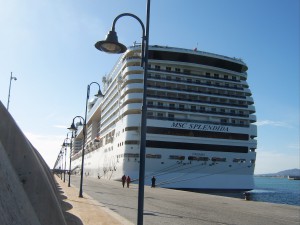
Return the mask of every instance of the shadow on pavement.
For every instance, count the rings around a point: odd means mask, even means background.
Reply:
[[[62,188],[59,185],[59,183],[56,183],[58,190],[60,203],[62,208],[63,212],[67,225],[83,225],[83,224],[82,220],[75,215],[69,212],[67,212],[73,208],[73,205],[66,201],[68,199],[66,195],[65,197],[63,190],[62,192]]]

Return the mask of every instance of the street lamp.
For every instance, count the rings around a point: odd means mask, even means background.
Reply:
[[[65,183],[65,178],[66,166],[66,162],[67,152],[67,148],[69,144],[67,141],[68,139],[69,141],[68,135],[67,133],[67,138],[65,138],[63,143],[62,146],[63,147],[65,147],[64,152],[65,153],[64,162],[65,163],[64,166],[64,181]]]
[[[16,82],[17,78],[12,76],[12,71],[11,73],[9,87],[8,99],[7,106],[7,112],[9,109],[10,96],[11,86],[11,81],[14,80],[15,80]]]
[[[84,118],[80,116],[75,116],[77,117],[74,117],[71,125],[68,129],[72,131],[77,131],[77,127],[76,127],[74,122],[76,118],[80,118],[80,123],[79,125],[83,125],[83,137],[82,152],[82,156],[81,173],[81,177],[80,184],[79,197],[83,197],[82,192],[82,183],[83,179],[84,157],[85,142],[86,134],[86,127],[85,125],[86,123]],[[81,121],[81,120],[83,120],[83,124]]]
[[[140,158],[139,179],[138,205],[138,212],[137,225],[143,225],[144,197],[144,189],[145,167],[145,159],[146,137],[146,128],[147,124],[146,117],[147,107],[146,103],[147,83],[148,56],[149,38],[149,31],[150,9],[150,0],[147,0],[146,28],[146,31],[143,23],[136,15],[129,13],[125,13],[121,14],[114,19],[111,31],[110,30],[107,36],[106,35],[106,40],[102,41],[98,41],[95,46],[98,50],[103,51],[109,53],[123,53],[126,51],[126,47],[122,44],[118,42],[117,34],[115,31],[115,25],[118,19],[124,16],[129,16],[135,18],[139,22],[141,26],[143,31],[142,36],[142,48],[141,50],[142,54],[141,61],[141,65],[144,69],[144,80],[143,85],[144,91],[142,103],[141,128]]]
[[[87,122],[86,124],[87,116],[87,110],[88,102],[90,94],[90,86],[93,84],[97,84],[99,88],[98,91],[98,93],[94,96],[98,97],[102,97],[104,96],[102,93],[100,89],[100,85],[96,82],[91,82],[87,87],[87,94],[85,108],[85,118],[83,118],[80,116],[76,116],[73,120],[73,122],[70,128],[67,128],[74,131],[78,130],[77,129],[75,126],[74,121],[75,118],[80,117],[82,118],[84,123],[83,124],[83,141],[82,158],[81,171],[80,188],[79,193],[79,197],[83,197],[82,193],[83,179],[84,161],[85,150],[86,132],[86,128]]]
[[[70,141],[70,155],[69,168],[69,172],[68,183],[68,187],[70,187],[70,183],[71,173],[71,163],[72,149],[72,143],[73,139],[76,135],[76,130],[74,133],[72,130],[72,135]]]

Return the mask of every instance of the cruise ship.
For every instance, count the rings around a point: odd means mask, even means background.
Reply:
[[[253,175],[255,166],[257,142],[257,132],[254,102],[247,81],[247,66],[241,59],[224,56],[196,50],[154,45],[149,46],[146,101],[147,105],[145,184],[150,186],[152,177],[155,176],[157,187],[192,190],[231,191],[239,191],[250,190],[254,188]],[[144,92],[143,87],[144,69],[140,66],[141,56],[141,46],[136,44],[128,48],[119,59],[109,74],[103,77],[102,82],[104,97],[91,99],[88,104],[87,131],[85,146],[84,175],[105,179],[120,180],[123,175],[130,176],[132,181],[138,183],[142,100]],[[73,140],[72,159],[72,173],[80,173],[83,135],[82,127],[78,129],[77,137]]]

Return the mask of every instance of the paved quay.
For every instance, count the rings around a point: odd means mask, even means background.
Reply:
[[[159,188],[151,188],[147,186],[145,188],[144,213],[144,225],[166,224],[191,225],[212,225],[216,224],[233,225],[287,225],[300,225],[300,206],[295,206],[262,202],[246,201],[242,199],[219,196],[206,194],[189,192]],[[82,219],[82,224],[130,224],[128,223],[136,224],[137,212],[137,207],[138,185],[132,183],[129,188],[123,188],[120,182],[94,178],[84,177],[83,188],[83,194],[84,198],[92,202],[87,205],[102,212],[96,213],[96,216],[101,213],[103,215],[96,219],[96,223],[87,223]],[[70,204],[74,204],[82,200],[78,197],[78,189],[74,188],[79,186],[79,176],[71,176],[71,182],[73,187],[76,191]],[[100,223],[101,219],[106,220],[106,216],[111,219],[116,219],[114,223],[110,222],[104,223]],[[86,210],[86,215],[90,219],[95,215]],[[84,204],[81,204],[77,210],[80,211]],[[62,190],[69,187],[61,185]],[[78,206],[73,205],[73,211]],[[116,214],[120,217],[111,216]],[[68,200],[68,193],[65,194]]]
[[[85,192],[83,198],[78,197],[79,193],[79,189],[71,185],[71,187],[68,187],[67,175],[64,183],[60,177],[56,176],[55,177],[60,194],[61,202],[67,225],[130,225],[134,224],[122,217],[116,213],[110,210],[102,204],[96,201],[89,196]]]

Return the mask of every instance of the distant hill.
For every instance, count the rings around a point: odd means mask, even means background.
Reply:
[[[296,169],[292,169],[281,171],[276,173],[262,174],[258,174],[255,176],[263,176],[278,177],[296,176],[300,176],[300,169],[298,169],[294,168]]]

